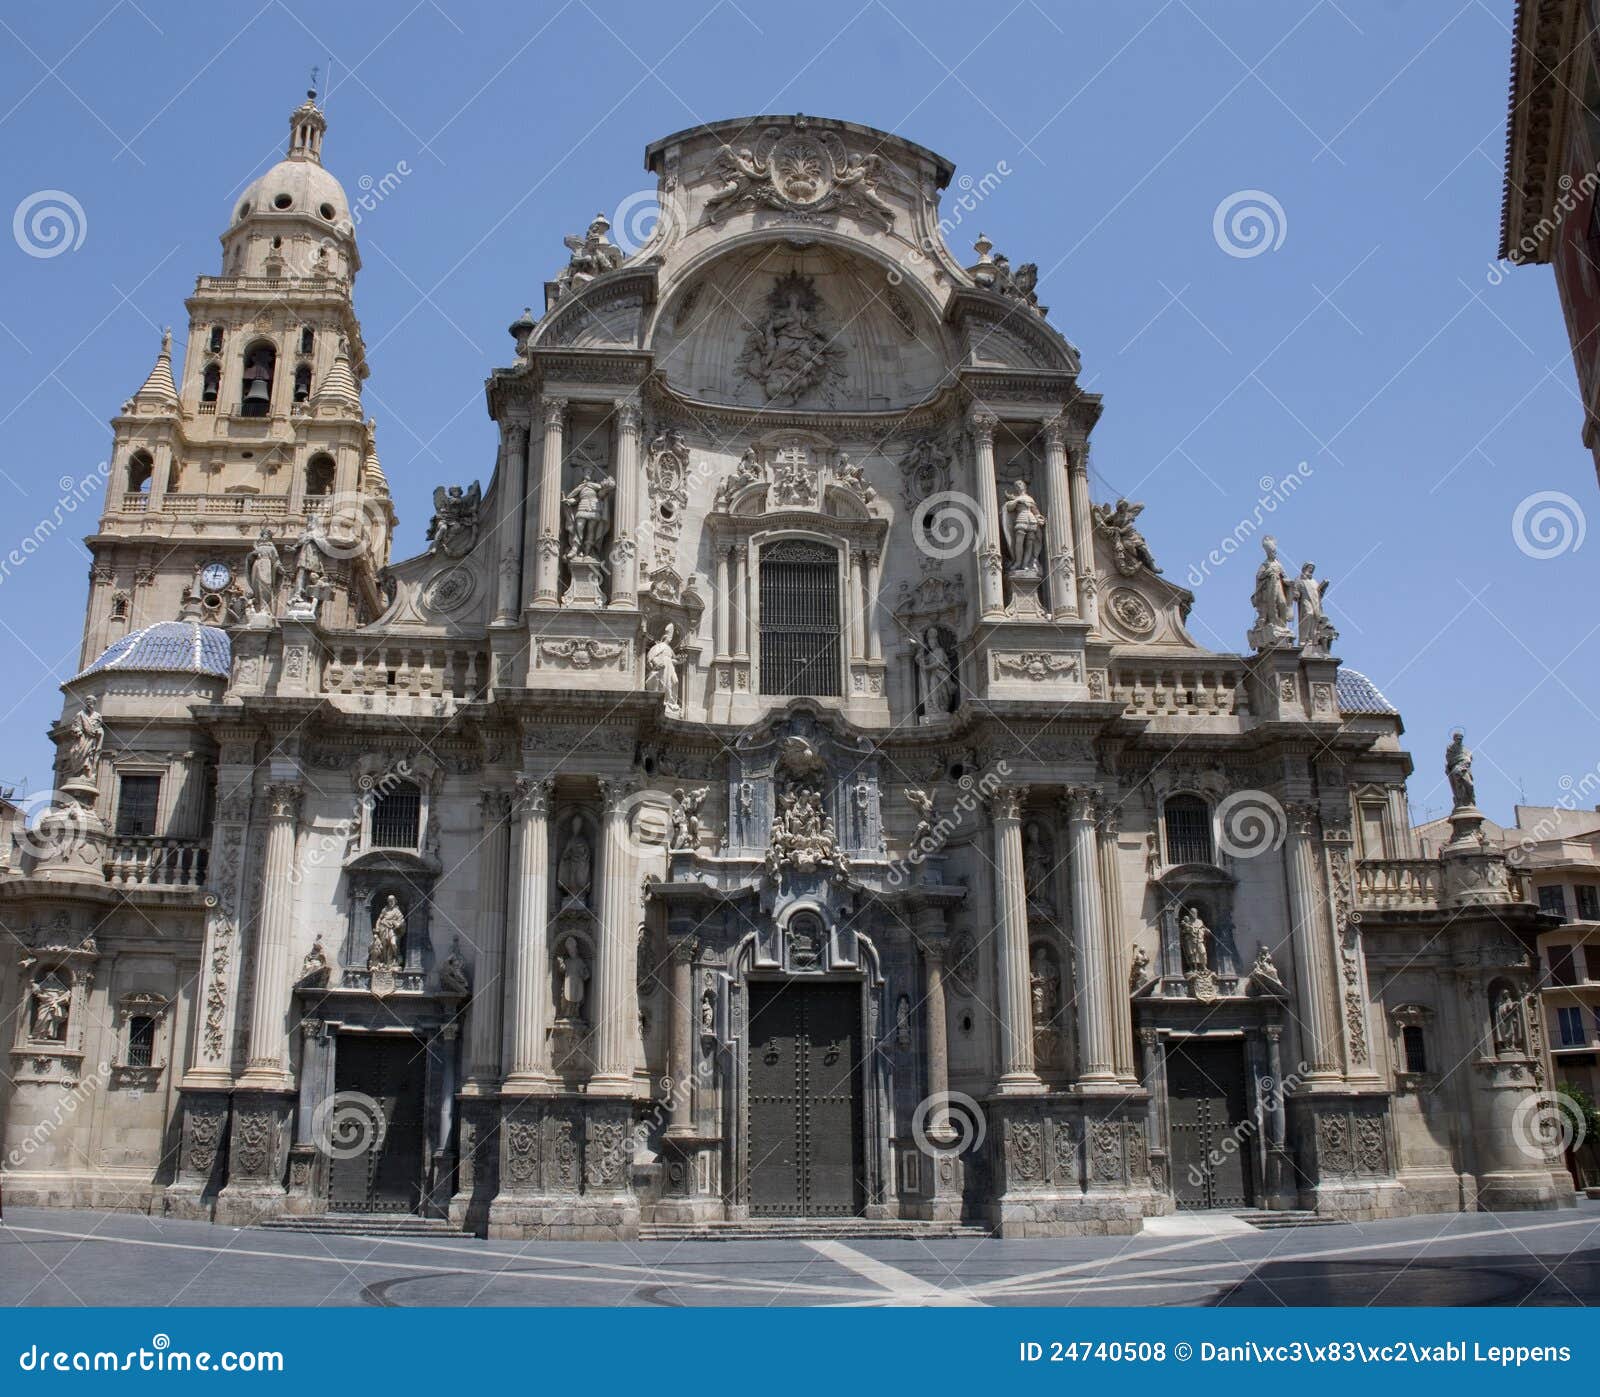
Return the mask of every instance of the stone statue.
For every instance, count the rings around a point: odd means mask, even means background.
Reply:
[[[865,503],[869,503],[876,497],[876,490],[867,481],[862,467],[852,463],[847,455],[841,452],[834,472],[836,479]]]
[[[701,832],[700,810],[709,794],[709,787],[701,787],[687,792],[680,786],[673,792],[671,845],[672,849],[695,849],[698,845]]]
[[[465,492],[460,486],[436,487],[434,494],[435,513],[430,521],[426,536],[432,550],[453,558],[464,556],[472,547],[477,538],[481,491],[479,482],[475,481]]]
[[[406,921],[395,895],[390,893],[383,908],[374,921],[368,960],[368,970],[394,970],[400,965]]]
[[[1005,541],[1011,557],[1011,570],[1019,572],[1037,572],[1043,543],[1045,520],[1023,480],[1017,479],[1007,488],[1007,498],[1002,508],[1002,522]]]
[[[1149,972],[1150,958],[1143,946],[1134,945],[1129,976],[1129,992],[1135,992],[1148,982],[1151,977]]]
[[[648,692],[658,692],[663,695],[665,713],[675,716],[682,713],[679,670],[679,656],[675,646],[676,626],[668,622],[659,638],[648,647],[645,658],[646,676],[645,687]]]
[[[920,677],[924,719],[930,721],[946,716],[956,709],[959,699],[957,656],[945,643],[937,627],[930,625],[923,630],[920,638],[912,637],[917,668]]]
[[[907,799],[918,813],[918,822],[912,837],[912,845],[920,847],[927,841],[936,841],[938,818],[934,796],[932,792],[917,788],[907,788],[906,793]]]
[[[1050,891],[1053,880],[1051,851],[1046,846],[1043,828],[1037,821],[1030,821],[1025,828],[1023,854],[1023,879],[1026,898],[1030,911],[1052,916],[1056,907]]]
[[[294,597],[303,602],[314,602],[317,597],[317,590],[326,581],[326,572],[319,540],[316,520],[312,518],[295,544],[296,558],[296,569],[294,587]]]
[[[590,977],[590,968],[575,937],[569,936],[564,940],[563,950],[556,955],[556,965],[558,976],[558,1017],[570,1022],[583,1020],[587,981]]]
[[[1256,613],[1256,625],[1250,633],[1250,642],[1260,648],[1290,640],[1292,636],[1289,626],[1290,608],[1287,578],[1282,564],[1279,560],[1276,539],[1267,535],[1262,541],[1265,557],[1256,574],[1252,600]]]
[[[1445,756],[1445,771],[1451,788],[1454,810],[1475,807],[1475,783],[1472,773],[1472,753],[1465,747],[1464,734],[1461,730],[1455,730]]]
[[[711,1036],[715,1033],[716,1002],[715,992],[709,988],[702,992],[700,1004],[700,1024],[702,1035]]]
[[[586,466],[582,477],[563,497],[563,511],[568,541],[567,558],[598,559],[602,557],[611,525],[608,497],[615,489],[615,480],[608,475],[602,475],[592,466]]]
[[[297,983],[307,987],[325,987],[329,981],[332,968],[319,934],[304,958]]]
[[[1059,999],[1059,977],[1053,959],[1045,948],[1037,947],[1033,952],[1030,965],[1030,996],[1033,1024],[1036,1031],[1050,1027],[1055,1016]]]
[[[747,486],[760,483],[765,480],[765,471],[753,447],[747,447],[734,471],[721,482],[714,497],[714,508],[721,510],[726,509],[737,494]]]
[[[1190,906],[1180,921],[1180,937],[1183,966],[1186,975],[1200,974],[1209,971],[1208,929],[1197,907]]]
[[[1091,505],[1091,515],[1096,526],[1107,538],[1112,547],[1115,566],[1121,575],[1134,576],[1142,567],[1158,574],[1162,571],[1155,563],[1145,538],[1135,525],[1135,521],[1145,507],[1143,503],[1119,498],[1115,506]]]
[[[32,1006],[31,1037],[40,1042],[60,1042],[65,1041],[70,1001],[70,989],[56,982],[47,980],[35,982],[32,988]]]
[[[279,552],[267,529],[263,528],[252,550],[248,571],[252,607],[255,613],[264,616],[272,616],[274,597],[282,572]]]
[[[1299,642],[1304,647],[1327,649],[1337,637],[1337,633],[1325,614],[1323,598],[1331,583],[1328,579],[1315,579],[1315,563],[1305,562],[1298,576],[1290,585],[1298,613]]]
[[[580,904],[586,903],[591,890],[593,866],[593,852],[581,818],[574,816],[569,825],[570,833],[561,854],[557,870],[557,884],[567,901]]]
[[[453,940],[451,953],[439,967],[438,978],[441,990],[448,994],[466,995],[470,993],[470,983],[466,963],[460,952],[459,937]]]
[[[1501,1055],[1518,1054],[1524,1051],[1523,1021],[1517,998],[1509,986],[1502,984],[1497,991],[1493,1007],[1493,1044],[1495,1052]]]
[[[104,721],[98,710],[98,701],[92,694],[83,698],[82,707],[69,724],[67,745],[63,764],[66,780],[96,780],[104,739]]]
[[[1274,960],[1265,944],[1261,944],[1258,949],[1257,955],[1251,969],[1250,978],[1255,982],[1273,990],[1283,991],[1284,986]]]
[[[845,857],[838,847],[833,821],[824,812],[819,792],[813,788],[800,787],[782,794],[770,837],[766,865],[769,875],[776,877],[783,869],[791,867],[808,874],[820,867],[830,867],[841,874],[847,868]]]
[[[828,393],[844,376],[844,349],[822,321],[823,303],[812,278],[796,271],[777,277],[766,298],[764,315],[749,331],[737,364],[740,375],[758,385],[769,402],[793,403],[816,389]]]
[[[590,224],[584,235],[564,235],[563,243],[570,253],[569,264],[558,274],[552,304],[556,303],[569,292],[621,264],[624,259],[623,250],[608,239],[610,222],[602,212]]]

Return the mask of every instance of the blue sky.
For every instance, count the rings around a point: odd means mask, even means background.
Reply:
[[[1597,502],[1566,340],[1549,269],[1495,270],[1512,0],[1358,3],[883,4],[614,4],[174,5],[13,6],[0,27],[4,213],[42,190],[66,190],[84,210],[82,244],[43,259],[0,237],[0,556],[56,509],[62,477],[80,478],[106,458],[110,418],[147,373],[163,323],[180,326],[194,275],[218,271],[219,236],[238,190],[282,154],[288,116],[316,63],[327,82],[325,161],[353,196],[400,170],[390,195],[363,216],[357,301],[374,370],[364,393],[402,519],[397,554],[420,545],[433,485],[489,476],[494,440],[481,382],[511,355],[505,327],[565,260],[560,238],[654,184],[641,165],[648,141],[702,121],[761,112],[823,113],[898,132],[954,160],[959,177],[1007,171],[953,238],[964,260],[980,228],[1014,260],[1040,264],[1040,298],[1083,356],[1085,383],[1106,398],[1093,452],[1097,499],[1125,491],[1148,504],[1141,524],[1168,576],[1188,583],[1272,483],[1298,470],[1303,483],[1270,518],[1287,558],[1318,562],[1345,662],[1368,673],[1402,710],[1419,769],[1411,793],[1419,819],[1449,804],[1439,761],[1452,724],[1464,726],[1476,751],[1480,805],[1502,820],[1519,797],[1550,803],[1599,763],[1592,579],[1600,538],[1578,547],[1520,548],[1513,523],[1528,496],[1553,490],[1572,541]],[[78,654],[94,501],[0,585],[0,641],[10,682],[0,694],[0,781],[49,786],[48,726]],[[1191,628],[1203,645],[1243,649],[1255,544],[1202,576]],[[1230,256],[1227,205],[1246,193],[1269,218],[1265,251]],[[1247,218],[1230,252],[1253,252]]]

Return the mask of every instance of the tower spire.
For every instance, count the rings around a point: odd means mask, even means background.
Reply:
[[[312,83],[306,94],[306,100],[290,114],[290,136],[287,157],[292,160],[309,160],[320,164],[322,139],[328,124],[317,102],[316,78],[318,73],[315,67],[312,71]]]

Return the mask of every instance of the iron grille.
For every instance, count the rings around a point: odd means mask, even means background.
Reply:
[[[127,1060],[128,1066],[144,1068],[152,1065],[154,1054],[154,1043],[156,1022],[153,1017],[140,1015],[131,1017],[129,1026]]]
[[[1194,863],[1208,863],[1212,861],[1212,847],[1209,810],[1204,800],[1191,796],[1176,796],[1166,801],[1165,816],[1168,860],[1171,864]]]
[[[373,806],[371,816],[371,843],[373,848],[395,848],[414,849],[418,846],[420,825],[420,789],[412,784],[403,782],[378,797]]]
[[[841,694],[840,620],[838,554],[826,545],[787,540],[762,550],[760,566],[760,692],[770,695],[834,696]]]

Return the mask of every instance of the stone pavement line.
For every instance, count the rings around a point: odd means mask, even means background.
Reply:
[[[932,1306],[976,1306],[985,1304],[965,1287],[958,1291],[947,1290],[890,1264],[873,1258],[854,1248],[834,1240],[807,1240],[806,1245],[836,1264],[882,1287],[888,1294],[880,1299],[842,1302],[848,1304],[914,1304]]]

